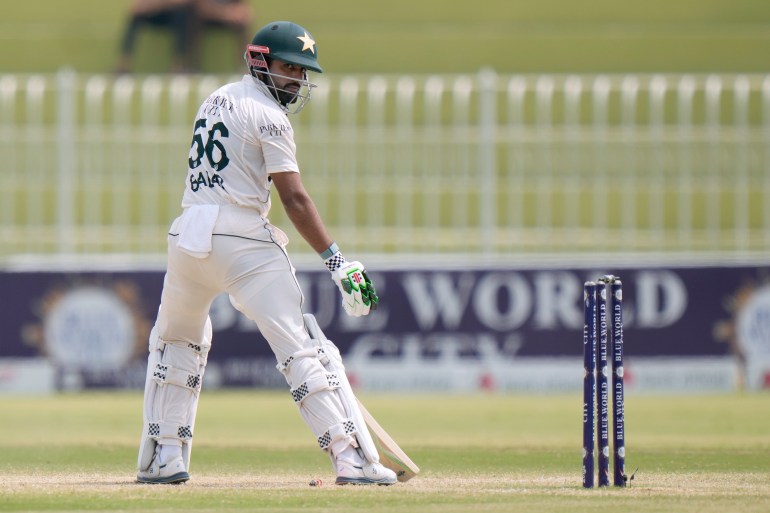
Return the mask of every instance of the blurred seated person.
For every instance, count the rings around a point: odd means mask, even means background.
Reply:
[[[195,0],[196,20],[196,28],[192,31],[196,66],[200,64],[204,35],[212,29],[217,30],[224,30],[231,33],[234,37],[234,64],[238,70],[243,64],[243,54],[245,47],[251,40],[251,27],[253,20],[253,13],[247,2],[242,0]]]
[[[191,59],[190,50],[191,34],[194,22],[195,0],[132,0],[130,12],[125,31],[122,39],[120,59],[116,71],[120,73],[127,73],[132,71],[133,65],[133,57],[139,32],[143,28],[152,27],[170,31],[173,36],[173,47],[172,72],[185,72],[190,71]]]

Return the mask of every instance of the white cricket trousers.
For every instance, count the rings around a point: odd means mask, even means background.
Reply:
[[[160,309],[156,324],[161,339],[167,342],[185,342],[200,344],[211,305],[216,296],[224,292],[228,293],[239,310],[255,323],[272,348],[278,362],[284,362],[293,354],[311,344],[302,316],[303,297],[292,266],[284,249],[274,242],[260,241],[236,235],[212,235],[212,252],[204,259],[194,257],[176,247],[177,237],[169,236],[167,272],[165,276]]]

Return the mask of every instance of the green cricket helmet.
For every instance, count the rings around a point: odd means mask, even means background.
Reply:
[[[256,79],[266,84],[271,93],[283,108],[289,112],[294,113],[299,112],[310,98],[310,92],[316,85],[308,82],[306,72],[303,79],[300,83],[301,87],[300,91],[292,92],[276,87],[274,77],[287,78],[269,71],[269,65],[272,60],[278,60],[298,66],[306,70],[322,73],[322,69],[318,62],[318,48],[312,36],[302,27],[292,22],[286,21],[277,21],[269,23],[257,31],[251,42],[247,46],[244,58],[251,74]]]
[[[278,21],[267,24],[256,33],[249,46],[247,51],[261,53],[268,57],[297,65],[315,72],[322,73],[322,69],[318,63],[318,48],[312,36],[302,27],[292,22],[286,21]]]

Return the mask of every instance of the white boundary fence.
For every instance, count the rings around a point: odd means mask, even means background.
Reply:
[[[477,74],[413,76],[315,76],[320,86],[305,111],[293,118],[303,177],[336,238],[349,251],[376,253],[406,252],[484,255],[647,252],[680,253],[705,252],[742,256],[770,253],[770,75],[576,75],[504,76],[486,70]],[[200,101],[220,83],[241,77],[80,75],[64,71],[51,75],[0,75],[0,149],[3,159],[0,235],[3,241],[2,259],[25,254],[163,254],[166,228],[179,209],[194,114]],[[282,228],[290,225],[277,204],[271,219]],[[309,252],[305,244],[294,243],[293,253]]]

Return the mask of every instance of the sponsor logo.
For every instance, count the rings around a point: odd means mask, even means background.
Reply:
[[[71,371],[110,372],[123,367],[129,362],[144,354],[151,322],[143,315],[141,297],[134,283],[127,281],[121,281],[112,284],[82,283],[67,287],[55,287],[40,299],[38,308],[40,323],[26,326],[23,333],[26,344],[34,347],[59,367]]]
[[[731,314],[731,318],[718,321],[713,328],[715,338],[727,344],[739,365],[738,387],[754,389],[770,389],[770,275],[748,281],[723,301],[726,310]]]
[[[247,47],[249,52],[256,52],[265,54],[269,54],[270,52],[269,47],[266,46],[249,44]]]
[[[286,124],[274,123],[260,126],[258,128],[260,134],[267,134],[274,137],[282,136],[286,133],[291,132],[292,128],[291,125]]]

